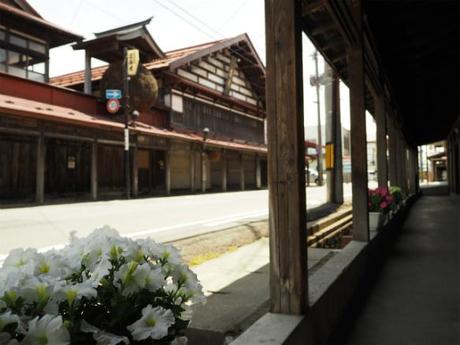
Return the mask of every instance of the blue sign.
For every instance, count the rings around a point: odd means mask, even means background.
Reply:
[[[117,89],[107,89],[105,92],[106,99],[121,99],[122,97],[122,91]]]

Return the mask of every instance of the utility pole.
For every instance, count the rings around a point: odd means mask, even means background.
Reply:
[[[128,58],[127,56],[128,52],[128,48],[124,46],[123,53],[124,58],[123,63],[123,69],[122,73],[123,77],[123,94],[124,104],[123,108],[125,125],[124,128],[124,162],[125,180],[126,196],[129,200],[131,195],[130,174],[130,158],[129,127],[129,111],[130,103],[129,86],[129,82],[130,78],[128,74]]]
[[[313,55],[315,62],[315,84],[316,88],[317,108],[317,124],[318,122],[317,129],[317,161],[318,181],[318,185],[323,186],[323,175],[322,152],[322,140],[321,129],[320,106],[320,97],[319,93],[320,89],[320,81],[318,71],[318,52],[317,49]]]

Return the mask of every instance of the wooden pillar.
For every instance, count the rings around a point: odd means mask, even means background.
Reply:
[[[357,29],[359,39],[356,45],[350,47],[348,53],[348,68],[350,95],[351,152],[352,174],[353,239],[367,242],[369,239],[368,214],[368,185],[367,162],[367,147],[366,126],[365,101],[364,61],[362,31],[362,4],[360,0],[353,2],[352,8],[352,12]]]
[[[221,180],[222,191],[225,192],[227,191],[227,162],[226,151],[224,150],[222,150],[222,170],[221,174],[222,182]]]
[[[98,154],[97,152],[98,148],[97,144],[97,140],[96,139],[92,142],[91,159],[91,199],[95,201],[96,200],[98,199]]]
[[[339,80],[329,65],[325,62],[325,73],[326,77],[325,96],[326,122],[326,151],[332,153],[332,166],[326,166],[327,180],[327,201],[338,204],[343,204],[343,178],[342,155],[342,143],[340,111],[340,99]]]
[[[397,173],[397,167],[398,163],[397,156],[397,132],[395,127],[393,118],[389,118],[388,126],[389,132],[389,163],[388,161],[389,174],[390,186],[398,186]]]
[[[269,189],[270,271],[271,312],[294,314],[304,314],[308,305],[308,283],[306,229],[305,173],[304,148],[303,87],[301,25],[301,14],[300,1],[290,0],[265,0],[267,65],[266,76],[268,160]]]
[[[196,164],[195,153],[193,145],[191,146],[190,157],[190,188],[192,193],[194,193],[195,189],[195,176]]]
[[[87,94],[91,95],[92,93],[92,83],[91,64],[91,56],[89,52],[85,50],[85,73],[84,78],[85,76],[84,83],[84,93]]]
[[[166,171],[165,172],[165,181],[166,195],[171,195],[171,171],[170,154],[170,150],[169,148],[166,152],[165,150],[165,167]]]
[[[203,149],[201,153],[201,190],[204,194],[206,191],[207,176],[206,163],[206,154]]]
[[[243,191],[245,190],[245,176],[244,161],[243,154],[241,154],[239,155],[240,161],[240,190]]]
[[[386,124],[385,101],[383,95],[380,95],[375,98],[375,104],[377,135],[377,161],[378,183],[378,187],[388,187],[388,177],[387,154],[387,142],[386,135],[387,135]]]
[[[260,157],[257,153],[255,156],[255,172],[256,176],[255,177],[256,183],[256,187],[257,189],[261,189],[262,185],[261,182],[261,162]]]
[[[134,197],[134,198],[138,196],[138,147],[136,142],[132,150],[132,197]]]
[[[38,136],[37,147],[37,155],[36,178],[36,201],[39,205],[44,203],[45,186],[45,178],[46,156],[46,144],[44,135],[42,130]]]

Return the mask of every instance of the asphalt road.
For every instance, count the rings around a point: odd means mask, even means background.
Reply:
[[[12,249],[20,247],[33,247],[43,250],[64,245],[68,241],[70,232],[75,230],[80,237],[89,234],[93,229],[106,225],[112,226],[125,236],[134,237],[151,237],[159,241],[168,241],[213,231],[254,220],[266,219],[268,214],[268,190],[252,191],[150,198],[144,199],[103,201],[4,209],[0,209],[0,260]],[[309,187],[307,191],[307,204],[309,208],[321,205],[326,199],[326,187]],[[350,185],[345,185],[345,199],[350,197]]]

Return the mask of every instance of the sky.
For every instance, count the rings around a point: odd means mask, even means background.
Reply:
[[[66,29],[89,39],[94,37],[93,33],[107,30],[153,17],[148,29],[154,39],[163,51],[167,51],[238,35],[247,32],[261,59],[265,64],[265,33],[264,0],[98,0],[28,0],[31,5],[46,19]],[[315,88],[310,86],[309,79],[316,72],[312,55],[315,51],[314,47],[305,35],[303,35],[304,87],[304,110],[305,126],[317,125],[316,94]],[[51,50],[50,60],[50,77],[84,69],[84,55],[82,51],[75,51],[69,45]],[[348,90],[342,83],[341,88],[341,101],[342,123],[345,128],[349,128],[349,113]],[[324,87],[321,87],[320,93],[321,115],[321,123],[325,122],[324,107]],[[372,119],[368,114],[368,133],[375,133],[375,126]],[[324,72],[324,60],[319,57],[319,73]],[[93,60],[93,67],[103,63]]]

